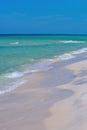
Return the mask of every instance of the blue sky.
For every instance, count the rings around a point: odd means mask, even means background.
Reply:
[[[15,1],[9,0],[2,0],[4,1],[0,1],[0,33],[67,33],[77,33],[75,34],[82,33],[87,34],[87,0],[42,0],[44,1],[38,0],[13,0]]]

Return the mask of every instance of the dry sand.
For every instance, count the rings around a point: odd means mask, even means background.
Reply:
[[[51,114],[48,118],[44,120],[44,122],[46,130],[87,130],[87,60],[86,60],[84,61],[83,61],[66,66],[67,69],[74,71],[75,78],[69,83],[64,85],[58,86],[57,88],[70,89],[74,91],[75,92],[72,96],[67,99],[61,101],[54,104],[49,110]]]

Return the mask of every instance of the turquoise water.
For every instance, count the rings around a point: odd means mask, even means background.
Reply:
[[[53,57],[54,56],[63,54],[63,53],[78,49],[85,47],[87,47],[87,37],[85,36],[6,36],[8,37],[4,36],[6,37],[0,37],[0,73],[1,73],[15,69],[21,65],[23,64],[32,63],[38,61],[40,59]],[[84,42],[78,42],[79,41],[86,41]],[[76,40],[77,42],[78,43],[74,43]],[[73,40],[70,42],[68,41]]]
[[[22,77],[22,73],[21,72],[26,70],[26,72],[30,70],[35,69],[36,66],[37,70],[40,66],[40,64],[35,64],[37,63],[41,60],[46,59],[52,59],[56,56],[59,56],[63,54],[83,48],[86,48],[87,46],[87,36],[67,36],[69,35],[63,36],[38,36],[25,36],[21,35],[23,36],[0,36],[0,83],[0,88],[5,88],[2,86],[6,86],[7,83],[7,81],[9,82],[8,83],[12,81],[10,78],[10,76],[5,76],[9,73],[10,73],[14,72],[19,72]],[[12,75],[14,78],[15,80],[16,76],[18,77],[17,73],[15,73],[14,76]],[[6,80],[6,82],[6,83],[3,83],[3,75],[6,75],[4,76],[4,80]],[[10,79],[8,80],[10,81],[7,80],[9,79],[5,79],[5,77]],[[9,84],[7,85],[8,87],[9,85]],[[32,67],[33,64],[33,69]]]

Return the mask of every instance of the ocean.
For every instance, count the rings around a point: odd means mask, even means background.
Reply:
[[[46,71],[50,69],[51,69],[51,64],[57,62],[61,60],[67,60],[73,58],[77,55],[83,53],[87,51],[87,36],[85,35],[0,35],[0,94],[3,94],[12,90],[24,83],[27,82],[24,78],[25,75],[30,75],[33,73],[41,71]]]

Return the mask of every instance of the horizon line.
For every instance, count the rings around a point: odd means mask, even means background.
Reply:
[[[54,34],[50,33],[39,33],[41,34],[37,33],[39,34],[33,33],[4,33],[6,34],[3,33],[1,34],[0,35],[1,36],[19,36],[17,35],[22,36],[24,35],[29,36],[48,36],[46,35],[51,36],[52,35],[56,36],[60,35],[58,36],[69,35],[74,35],[78,36],[83,35],[87,35],[87,34],[80,34],[78,33],[79,34],[75,33],[77,34],[72,33],[74,34],[70,34],[66,33],[68,34],[64,33],[54,33],[56,34],[52,33]]]

